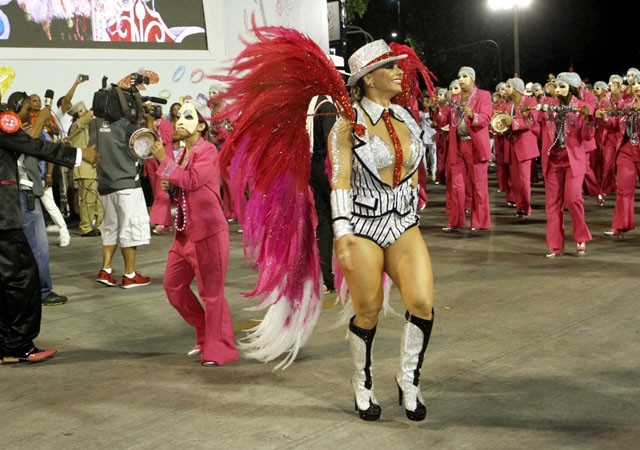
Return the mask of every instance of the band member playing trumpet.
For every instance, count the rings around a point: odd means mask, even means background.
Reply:
[[[512,188],[517,210],[516,215],[519,219],[531,214],[531,162],[540,155],[537,143],[537,135],[539,131],[537,104],[535,98],[525,96],[525,83],[519,78],[512,78],[507,81],[507,94],[511,100],[510,113],[502,119],[503,124],[512,130],[505,143],[509,149],[510,161],[509,159]]]
[[[635,228],[634,211],[636,178],[640,172],[640,143],[638,133],[638,129],[640,125],[640,77],[636,77],[632,86],[631,84],[633,98],[621,101],[619,107],[627,110],[624,114],[611,115],[604,110],[596,110],[596,118],[601,120],[606,124],[607,130],[617,131],[616,156],[617,182],[616,201],[611,228],[603,233],[607,236],[619,239],[624,239],[624,232]]]
[[[553,106],[540,114],[542,141],[542,167],[545,180],[545,206],[547,219],[546,230],[546,242],[549,249],[548,258],[553,258],[563,254],[565,241],[563,207],[567,207],[571,216],[574,238],[576,242],[576,251],[579,256],[586,254],[586,242],[593,239],[585,221],[584,202],[581,190],[587,167],[587,157],[583,143],[591,139],[594,133],[594,125],[590,118],[587,107],[578,97],[581,80],[578,74],[571,72],[564,72],[557,75],[555,81],[556,87],[555,92],[557,100]]]
[[[491,157],[491,147],[489,138],[488,127],[492,114],[491,94],[485,90],[478,89],[475,84],[475,70],[470,67],[462,67],[458,73],[461,95],[452,95],[452,101],[459,103],[459,107],[435,108],[433,118],[437,125],[442,127],[449,123],[449,143],[447,159],[447,188],[452,190],[448,198],[447,213],[449,217],[447,226],[442,229],[446,232],[456,231],[466,225],[465,206],[465,179],[470,179],[472,199],[471,212],[471,231],[491,228],[491,224],[488,189],[488,163]]]

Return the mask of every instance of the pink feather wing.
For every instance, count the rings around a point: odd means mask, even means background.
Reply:
[[[226,105],[218,116],[234,121],[234,129],[222,148],[223,168],[228,164],[234,197],[238,198],[248,190],[249,196],[243,222],[245,255],[258,271],[258,278],[254,289],[246,295],[260,298],[256,309],[269,308],[262,322],[250,331],[242,346],[248,356],[267,362],[288,353],[278,367],[286,367],[291,363],[308,338],[316,323],[322,306],[321,274],[314,230],[317,222],[312,193],[309,186],[310,166],[310,144],[305,124],[308,105],[315,95],[331,95],[347,117],[353,120],[354,115],[342,78],[329,59],[311,39],[294,30],[277,27],[254,28],[257,41],[249,44],[235,60],[228,77],[223,78],[231,84],[223,96]]]

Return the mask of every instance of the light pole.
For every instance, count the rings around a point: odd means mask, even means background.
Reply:
[[[518,16],[518,11],[529,6],[531,4],[531,0],[488,0],[488,5],[491,10],[508,10],[512,11],[513,17],[513,32],[514,54],[514,76],[519,77],[520,75],[520,62],[519,39]]]
[[[398,24],[398,35],[401,42],[404,41],[403,26],[402,22],[401,9],[401,1],[397,0],[397,4]]]
[[[403,31],[403,27],[401,13],[401,4],[400,0],[391,0],[396,3],[397,9],[397,31],[393,31],[390,36],[395,40],[397,39],[402,42],[404,40]]]

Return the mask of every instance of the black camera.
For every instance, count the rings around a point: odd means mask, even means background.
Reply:
[[[88,81],[89,79],[89,75],[81,74],[79,76],[79,81],[81,82]]]
[[[161,105],[156,104],[146,103],[144,106],[146,112],[150,115],[155,119],[160,119],[162,116],[162,109]]]
[[[142,84],[147,85],[151,82],[150,81],[149,77],[143,76],[142,74],[138,73],[131,73],[130,78],[130,85],[133,87]]]
[[[141,96],[137,86],[142,83],[149,84],[149,78],[137,73],[131,73],[131,84],[129,88],[123,88],[114,84],[107,86],[107,76],[103,77],[102,82],[102,88],[94,94],[92,109],[95,116],[113,122],[125,117],[134,122],[142,122],[144,110],[148,112],[155,118],[159,118],[163,115],[159,104],[167,104],[166,99],[155,97]],[[145,102],[152,102],[151,109],[144,105]]]

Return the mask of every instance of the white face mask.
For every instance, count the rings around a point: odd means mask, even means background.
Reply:
[[[556,84],[555,92],[557,96],[562,97],[566,97],[569,95],[570,91],[569,85],[566,82],[562,81],[557,81]]]
[[[184,103],[181,107],[178,114],[179,117],[176,123],[176,128],[182,128],[186,130],[189,134],[193,134],[196,130],[199,122],[197,112],[195,106],[188,103]]]

